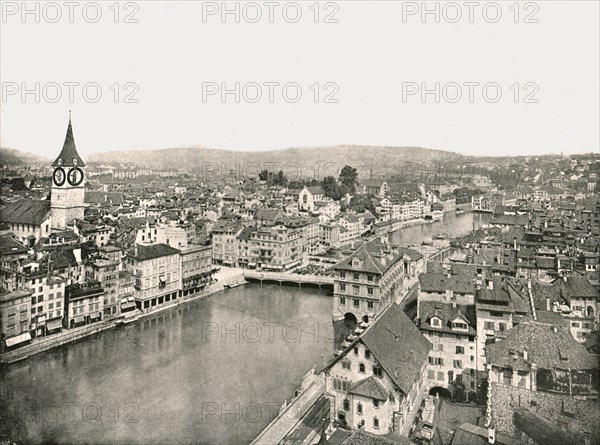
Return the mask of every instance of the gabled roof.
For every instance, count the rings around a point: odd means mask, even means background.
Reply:
[[[389,392],[385,388],[380,382],[379,379],[374,377],[374,375],[353,384],[350,388],[348,392],[351,394],[359,395],[373,399],[377,400],[386,401],[389,397]]]
[[[562,290],[562,296],[566,298],[569,302],[572,297],[582,297],[598,299],[599,297],[598,291],[592,285],[586,276],[582,276],[573,274],[575,275],[569,276],[566,280],[558,279],[554,282],[559,282]]]
[[[66,135],[62,150],[52,165],[53,167],[60,166],[83,166],[85,165],[83,161],[79,155],[76,148],[72,128],[71,119],[69,116],[69,121]]]
[[[335,265],[333,269],[350,270],[378,274],[383,274],[402,257],[402,252],[393,252],[386,246],[382,244],[380,238],[375,238],[374,240],[362,245],[353,253]],[[360,263],[357,267],[353,265],[353,259],[358,259]]]
[[[163,257],[180,253],[180,251],[168,245],[164,244],[155,244],[151,245],[136,245],[137,253],[135,250],[128,252],[128,257],[141,261]]]
[[[457,305],[454,307],[449,303],[444,303],[432,301],[420,301],[419,305],[420,327],[422,330],[452,333],[462,335],[476,335],[476,326],[474,309],[474,305]],[[467,323],[468,327],[467,331],[464,331],[452,329],[451,323],[458,318],[461,318]],[[429,323],[433,317],[438,317],[441,321],[441,327],[434,327]]]
[[[33,200],[23,200],[8,204],[5,208],[0,211],[0,221],[11,223],[38,225],[42,224],[50,216],[51,208],[51,202],[47,200],[43,201]]]
[[[0,236],[0,256],[4,256],[22,254],[26,254],[28,251],[28,249],[20,243],[10,236]]]
[[[558,329],[552,325],[528,320],[517,325],[507,332],[505,338],[487,346],[488,356],[488,362],[494,366],[508,367],[514,370],[531,370],[531,363],[535,363],[541,369],[597,370],[599,365],[597,357],[589,353],[583,344],[578,342],[566,330]],[[525,347],[528,352],[528,359],[524,360],[523,353]]]
[[[444,292],[447,290],[453,290],[454,293],[467,294],[475,294],[475,285],[471,277],[463,275],[452,275],[449,277],[444,274],[427,272],[419,276],[419,280],[421,291],[426,292]]]

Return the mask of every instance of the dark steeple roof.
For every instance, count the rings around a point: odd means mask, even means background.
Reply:
[[[53,166],[83,166],[85,165],[83,161],[79,155],[76,148],[73,134],[70,113],[69,115],[69,120],[67,132],[62,150],[57,158],[52,165]]]

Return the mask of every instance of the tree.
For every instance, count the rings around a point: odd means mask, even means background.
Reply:
[[[335,197],[338,195],[338,187],[336,179],[332,176],[326,176],[323,181],[321,186],[326,196],[331,198],[335,200],[340,199]]]
[[[356,191],[356,187],[358,175],[356,168],[351,167],[346,164],[341,171],[339,177],[340,182],[344,185],[348,187],[350,193],[354,193]]]
[[[262,181],[268,181],[269,177],[269,171],[265,169],[259,173],[259,179]]]

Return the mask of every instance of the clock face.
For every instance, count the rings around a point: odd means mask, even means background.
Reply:
[[[54,181],[55,185],[60,186],[61,186],[65,183],[66,175],[64,169],[61,167],[59,167],[55,169],[53,176]]]
[[[70,169],[67,176],[67,179],[70,185],[75,186],[80,185],[83,180],[83,172],[79,167],[75,167],[75,168]]]

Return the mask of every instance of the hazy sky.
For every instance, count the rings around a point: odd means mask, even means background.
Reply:
[[[446,149],[468,154],[523,154],[599,151],[599,1],[586,1],[426,3],[430,13],[423,16],[423,2],[350,1],[344,2],[283,2],[227,3],[226,8],[239,11],[239,24],[234,13],[222,16],[223,2],[121,2],[116,8],[113,2],[28,3],[31,12],[23,16],[22,2],[3,1],[0,37],[0,72],[2,87],[1,129],[2,145],[53,157],[61,149],[70,109],[80,155],[109,150],[163,148],[194,145],[243,150],[346,144],[402,145]],[[234,91],[222,97],[222,87]],[[237,104],[235,82],[239,83]]]

